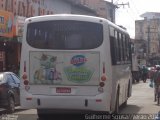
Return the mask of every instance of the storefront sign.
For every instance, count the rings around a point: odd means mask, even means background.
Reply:
[[[13,14],[9,12],[0,10],[0,36],[7,37],[13,37]]]

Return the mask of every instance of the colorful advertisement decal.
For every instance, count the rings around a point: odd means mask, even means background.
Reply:
[[[10,12],[0,10],[0,36],[9,37],[13,37],[13,14]]]
[[[78,55],[74,56],[71,60],[71,64],[72,64],[78,67],[78,66],[82,66],[84,64],[86,64],[84,63],[88,60],[84,57],[86,56],[81,55]]]
[[[77,56],[73,56],[70,63],[73,65],[71,66],[69,66],[64,69],[66,75],[69,81],[71,81],[77,83],[84,83],[90,80],[94,72],[94,70],[86,66],[85,63],[87,62],[87,58],[83,55],[75,55]]]
[[[61,74],[57,69],[57,67],[56,69],[57,64],[61,64],[62,63],[58,63],[57,60],[57,56],[53,56],[45,54],[42,54],[40,58],[37,58],[35,55],[34,57],[39,63],[39,68],[34,71],[34,83],[45,84],[60,84],[62,81]]]
[[[98,85],[99,83],[98,78],[99,80],[100,75],[99,74],[99,53],[97,52],[76,53],[70,52],[64,52],[46,51],[31,51],[29,57],[29,74],[30,84],[39,85],[43,84],[44,85]]]

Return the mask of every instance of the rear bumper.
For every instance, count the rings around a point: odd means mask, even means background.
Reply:
[[[35,108],[38,109],[51,109],[57,111],[62,111],[60,110],[69,111],[67,110],[74,111],[110,111],[110,105],[109,100],[104,99],[103,100],[101,95],[88,97],[89,96],[52,96],[34,95],[34,98],[33,95],[31,100],[27,100],[23,97],[22,99],[21,97],[21,107],[27,109]]]

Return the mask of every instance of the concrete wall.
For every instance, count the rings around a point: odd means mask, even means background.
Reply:
[[[48,0],[47,4],[47,8],[48,8],[52,10],[53,10],[53,14],[54,14],[57,13],[55,14],[60,13],[58,14],[67,13],[71,13],[71,4],[68,3],[61,0]]]

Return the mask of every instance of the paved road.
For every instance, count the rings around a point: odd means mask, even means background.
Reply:
[[[130,113],[147,114],[154,114],[158,113],[159,110],[160,112],[160,105],[159,107],[155,101],[154,103],[154,89],[149,87],[149,81],[148,79],[146,83],[144,83],[141,81],[137,84],[133,84],[132,89],[132,97],[129,98],[127,107],[126,107],[120,111],[122,112],[120,113]]]

